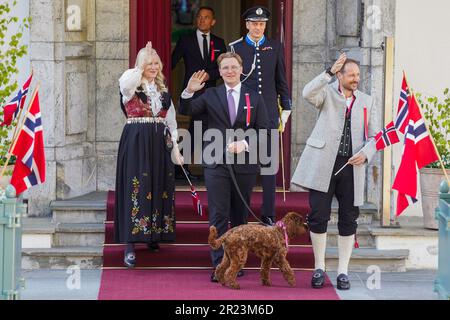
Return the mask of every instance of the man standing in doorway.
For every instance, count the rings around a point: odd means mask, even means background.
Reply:
[[[197,27],[194,31],[180,38],[177,43],[172,55],[172,69],[174,69],[180,60],[183,58],[185,66],[185,73],[184,77],[183,88],[187,86],[189,80],[194,73],[204,69],[206,78],[205,87],[201,90],[195,93],[194,97],[198,96],[204,92],[206,88],[215,87],[216,83],[220,76],[217,64],[217,59],[221,54],[226,52],[226,46],[224,40],[211,33],[211,29],[216,23],[214,10],[209,7],[200,7],[198,11],[196,19]],[[205,115],[192,116],[189,128],[190,136],[194,138],[194,121],[202,121],[203,134],[207,126],[207,119]],[[194,142],[191,145],[191,154],[194,149]],[[178,172],[177,176],[182,178],[182,172]],[[187,171],[191,178],[196,178]],[[187,169],[187,163],[184,168]]]
[[[231,51],[237,53],[242,57],[244,69],[243,74],[241,77],[243,83],[257,92],[264,100],[269,120],[269,129],[278,129],[281,121],[283,131],[291,112],[291,100],[287,82],[283,48],[280,42],[275,40],[266,38],[264,34],[266,28],[266,24],[270,17],[270,13],[268,9],[263,7],[254,7],[247,10],[243,15],[246,22],[246,26],[249,32],[245,37],[233,42],[229,44]],[[273,225],[276,219],[275,208],[276,174],[266,175],[262,173],[261,180],[263,189],[262,220],[265,224]],[[273,159],[273,154],[278,152],[278,150],[271,150],[269,142],[268,144],[268,156]],[[278,105],[278,97],[280,97],[280,103],[283,110],[281,114],[281,120]]]

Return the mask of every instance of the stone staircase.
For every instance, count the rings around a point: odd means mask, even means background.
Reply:
[[[106,213],[106,192],[96,192],[78,198],[62,201],[54,201],[51,205],[53,213],[53,218],[24,218],[23,231],[22,269],[65,269],[70,266],[77,265],[84,269],[94,269],[102,267],[102,260]],[[379,222],[375,220],[376,212],[372,207],[363,207],[361,212],[357,237],[360,248],[353,251],[352,260],[349,268],[353,271],[366,271],[368,266],[377,265],[382,271],[391,272],[401,272],[406,271],[406,263],[409,253],[408,249],[390,250],[377,249],[377,231],[380,235]],[[336,270],[338,261],[337,244],[338,231],[336,225],[337,217],[336,210],[334,210],[328,231],[328,248],[326,254],[327,270]],[[389,233],[389,229],[384,229],[383,234]],[[394,232],[398,234],[398,229]]]
[[[102,267],[103,246],[105,229],[106,209],[106,192],[96,192],[87,195],[69,200],[52,202],[50,206],[53,213],[53,218],[32,218],[24,219],[23,229],[22,269],[65,269],[70,266],[77,265],[84,269],[94,269]]]

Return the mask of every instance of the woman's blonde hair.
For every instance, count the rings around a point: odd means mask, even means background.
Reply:
[[[159,70],[157,75],[154,81],[159,92],[167,92],[168,90],[165,84],[165,78],[162,72],[163,68],[163,64],[159,56],[156,51],[157,50],[151,49],[151,53],[148,52],[147,48],[142,48],[137,55],[135,67],[138,68],[144,69],[145,64],[149,64],[153,59],[157,59],[158,64],[159,66]]]

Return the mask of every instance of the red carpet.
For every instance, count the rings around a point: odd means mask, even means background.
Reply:
[[[203,207],[203,216],[201,217],[195,213],[192,203],[191,193],[187,191],[176,191],[175,202],[176,200],[176,217],[177,221],[208,221],[208,208],[207,195],[205,191],[198,191],[199,196]],[[283,194],[279,192],[276,195],[276,205],[277,219],[283,216],[290,211],[295,211],[302,214],[306,214],[309,210],[308,192],[286,192],[286,202],[283,201]],[[251,208],[259,218],[262,202],[262,192],[254,192],[251,201]],[[107,221],[114,221],[114,192],[110,191],[108,194],[108,198]],[[256,221],[250,214],[249,221]]]
[[[278,270],[272,270],[273,288],[260,286],[259,272],[255,270],[247,270],[246,275],[239,280],[242,289],[238,292],[208,281],[211,271],[210,250],[207,243],[208,229],[208,205],[206,192],[198,192],[202,203],[204,215],[200,218],[194,211],[190,192],[176,192],[176,203],[175,207],[177,222],[176,231],[177,239],[175,244],[161,244],[161,250],[157,253],[148,252],[146,245],[138,245],[136,250],[137,264],[135,270],[123,270],[123,246],[114,244],[114,192],[109,191],[107,202],[107,219],[105,237],[103,271],[99,296],[101,300],[119,299],[136,300],[156,299],[163,300],[242,300],[246,299],[283,300],[339,299],[327,278],[327,287],[322,290],[313,290],[310,286],[311,271],[296,271],[298,285],[294,288],[289,287]],[[292,242],[288,256],[292,269],[312,269],[314,265],[314,258],[308,235],[304,235]],[[293,193],[286,193],[286,203],[281,192],[276,194],[277,219],[282,218],[288,211],[296,211],[305,216],[309,209],[307,193]],[[262,192],[255,192],[252,197],[251,206],[256,215],[260,216]],[[250,268],[260,267],[260,260],[251,253],[245,267]],[[248,221],[256,221],[251,215]],[[157,268],[157,270],[149,270],[144,268]]]
[[[260,283],[258,270],[247,270],[243,278],[239,278],[240,290],[234,290],[209,281],[210,270],[103,270],[102,281],[98,300],[273,300],[338,300],[339,298],[328,278],[323,290],[311,289],[310,284],[311,272],[296,272],[297,286],[292,288],[286,283],[279,271],[275,270],[271,272],[272,287],[263,287]]]
[[[211,267],[210,250],[209,246],[205,245],[197,246],[191,246],[161,245],[161,250],[157,253],[148,252],[146,245],[138,245],[136,252],[136,267],[197,267],[206,268]],[[308,269],[312,267],[314,263],[312,248],[290,248],[288,255],[288,260],[292,268],[297,268]],[[112,246],[104,248],[104,258],[103,267],[123,267],[123,254],[124,248],[121,246]],[[260,259],[250,253],[247,262],[246,267],[256,267],[260,266]]]

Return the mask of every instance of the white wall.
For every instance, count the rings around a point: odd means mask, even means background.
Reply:
[[[415,91],[430,95],[443,96],[443,88],[450,87],[450,20],[448,16],[450,9],[450,0],[396,0],[395,57],[395,74],[393,111],[396,115],[403,69],[406,73],[409,85]],[[409,208],[404,215],[422,216],[421,201]],[[393,160],[397,171],[401,156],[401,144],[399,143],[393,148]],[[395,201],[395,196],[392,201]]]

